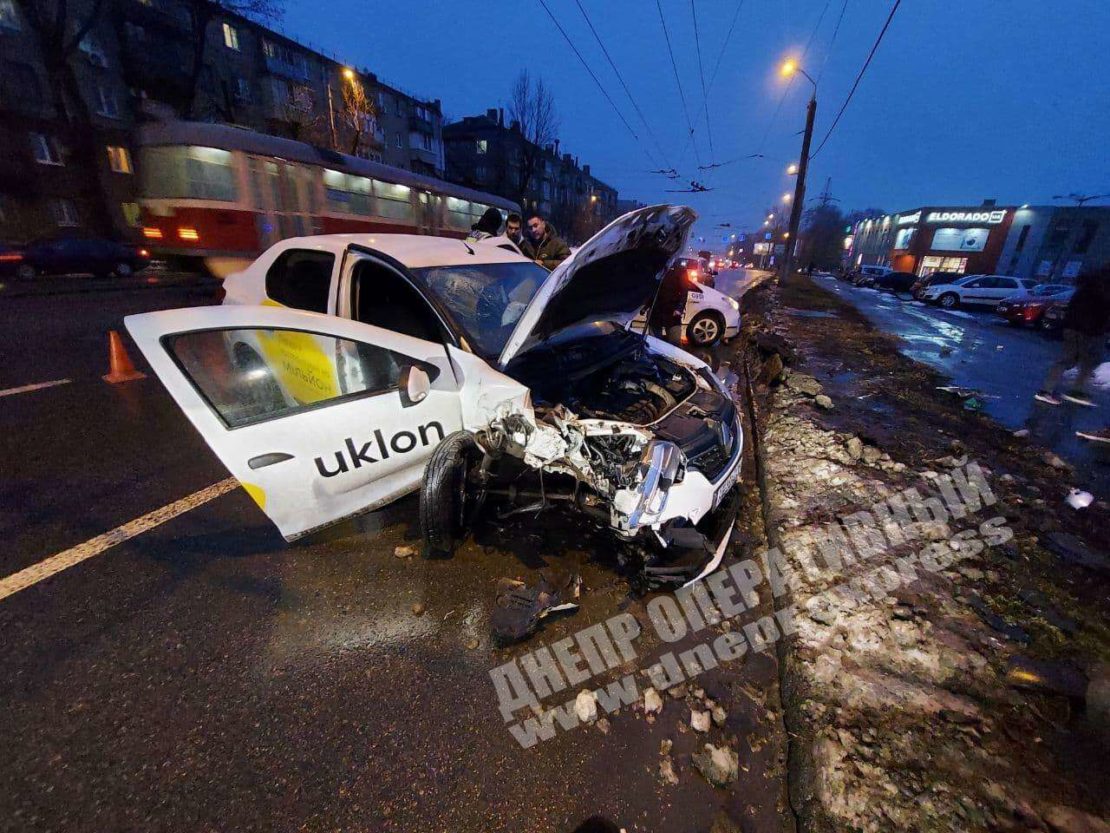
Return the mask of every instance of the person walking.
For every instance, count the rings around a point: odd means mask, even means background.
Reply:
[[[494,207],[490,207],[484,213],[477,223],[471,225],[471,231],[465,239],[469,242],[476,242],[480,240],[492,237],[497,236],[500,230],[502,219],[500,211]]]
[[[1078,374],[1075,384],[1062,394],[1064,400],[1093,408],[1095,404],[1086,393],[1087,384],[1102,355],[1110,322],[1110,266],[1105,266],[1096,271],[1085,272],[1078,277],[1075,292],[1067,305],[1063,319],[1063,346],[1059,359],[1050,369],[1035,399],[1049,405],[1059,405],[1063,402],[1057,393],[1062,377],[1068,369],[1078,366]]]
[[[569,247],[555,232],[554,228],[539,213],[534,213],[529,216],[528,225],[529,234],[524,239],[521,248],[525,256],[531,259],[548,270],[552,270],[570,255]]]

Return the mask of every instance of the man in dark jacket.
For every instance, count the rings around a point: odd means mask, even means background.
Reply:
[[[529,217],[528,224],[528,233],[525,237],[521,246],[524,255],[551,271],[570,255],[570,251],[566,243],[558,237],[554,230],[540,214],[534,214]]]
[[[1101,360],[1107,333],[1110,328],[1110,266],[1081,274],[1077,280],[1077,288],[1066,308],[1063,320],[1063,348],[1059,359],[1048,372],[1041,390],[1035,395],[1036,400],[1052,405],[1060,405],[1061,401],[1056,392],[1064,373],[1069,369],[1078,365],[1078,374],[1075,385],[1063,394],[1063,398],[1074,403],[1092,407],[1094,403],[1086,394],[1085,389],[1094,369]]]
[[[497,236],[501,227],[502,219],[500,211],[493,207],[489,207],[484,213],[477,223],[472,225],[470,234],[467,235],[467,241],[474,242],[491,237]]]
[[[681,263],[675,263],[667,272],[662,281],[651,310],[651,317],[648,323],[652,331],[676,346],[681,346],[682,323],[689,287],[689,280],[686,267]]]

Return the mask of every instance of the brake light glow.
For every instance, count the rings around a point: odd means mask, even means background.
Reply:
[[[163,239],[163,233],[161,229],[154,227],[144,227],[142,232],[144,237],[150,239]]]
[[[178,227],[178,236],[181,240],[188,241],[199,241],[199,233],[195,228],[185,227]]]
[[[698,269],[692,268],[687,270],[687,276],[692,283],[697,283],[699,278],[699,274]]]
[[[4,253],[0,254],[0,262],[16,262],[24,260],[24,255],[19,252],[11,252],[9,253]]]

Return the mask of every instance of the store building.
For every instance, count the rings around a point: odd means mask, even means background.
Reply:
[[[923,276],[939,271],[967,274],[992,274],[996,272],[1014,217],[1015,207],[998,207],[993,200],[986,200],[982,205],[974,207],[926,206],[881,217],[858,221],[852,232],[848,258],[851,265],[886,265],[897,271],[909,272]]]

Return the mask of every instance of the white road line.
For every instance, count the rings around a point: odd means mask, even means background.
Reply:
[[[32,384],[0,390],[0,397],[2,397],[39,390],[65,384],[70,383],[71,379],[61,379],[57,380]]]
[[[49,557],[38,563],[0,580],[0,601],[12,595],[83,561],[98,555],[117,545],[137,536],[235,489],[239,484],[237,479],[233,477],[214,484],[124,524],[74,547]]]

